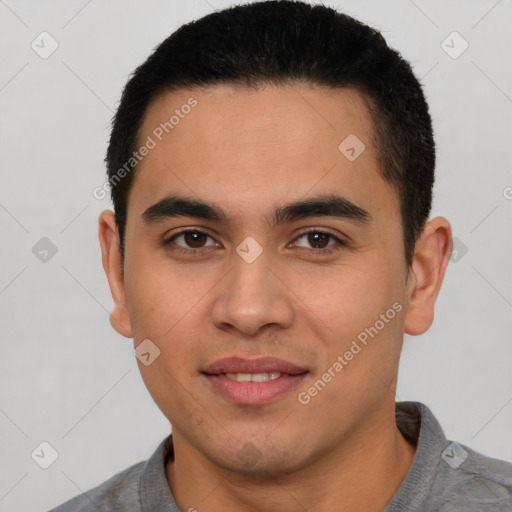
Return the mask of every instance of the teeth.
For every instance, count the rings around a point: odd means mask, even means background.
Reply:
[[[281,376],[281,372],[272,372],[268,373],[257,373],[253,374],[247,373],[227,373],[225,374],[229,379],[234,380],[241,382],[264,382],[270,380],[275,380]]]

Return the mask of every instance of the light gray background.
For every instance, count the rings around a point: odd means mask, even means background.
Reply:
[[[36,1],[0,0],[0,139],[1,143],[0,232],[1,385],[0,390],[0,511],[44,511],[98,484],[128,466],[148,457],[171,428],[144,388],[133,353],[132,341],[123,338],[110,327],[108,315],[112,302],[101,264],[96,218],[111,202],[94,198],[91,191],[104,183],[104,159],[111,118],[128,75],[180,24],[232,3],[224,0],[158,1]],[[512,461],[511,427],[512,423],[512,277],[511,244],[512,184],[512,129],[511,0],[449,1],[402,0],[386,1],[338,0],[329,3],[381,30],[389,44],[403,53],[422,80],[431,109],[439,151],[433,215],[444,215],[451,221],[455,236],[468,248],[467,253],[450,265],[437,305],[435,324],[424,336],[405,339],[397,399],[422,401],[433,409],[449,437],[492,456]],[[55,463],[43,471],[29,455],[44,440],[60,453]],[[48,31],[59,43],[56,53],[43,60],[30,46],[42,31]],[[452,31],[458,31],[470,46],[457,60],[449,56],[440,45]],[[37,259],[31,248],[45,235],[58,247],[58,253],[45,264]]]

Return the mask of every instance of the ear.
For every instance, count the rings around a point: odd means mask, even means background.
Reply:
[[[102,254],[102,262],[104,270],[106,274],[114,303],[113,311],[110,315],[110,321],[113,328],[123,336],[129,338],[133,337],[131,322],[125,301],[125,289],[124,276],[120,248],[120,242],[119,233],[114,213],[110,210],[104,210],[99,217],[99,238]]]
[[[405,332],[410,335],[419,335],[428,330],[434,320],[434,306],[444,278],[445,272],[453,249],[453,245],[450,222],[442,217],[436,217],[426,223],[421,235],[417,242],[413,259],[409,272],[408,295],[408,307],[404,327]]]

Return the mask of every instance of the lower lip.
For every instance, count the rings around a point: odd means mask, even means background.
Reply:
[[[267,403],[281,395],[294,389],[306,376],[307,372],[297,375],[283,375],[276,379],[259,382],[240,382],[229,378],[224,375],[209,375],[203,374],[217,392],[218,392],[226,399],[236,404],[259,405]]]

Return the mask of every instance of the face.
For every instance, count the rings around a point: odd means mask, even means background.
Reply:
[[[139,363],[141,374],[152,397],[172,425],[175,442],[222,468],[241,473],[277,474],[298,470],[356,436],[378,434],[380,412],[394,402],[394,389],[411,291],[407,278],[397,192],[381,178],[369,111],[363,97],[356,90],[287,86],[250,90],[228,86],[216,86],[198,91],[176,91],[163,94],[148,107],[138,141],[152,147],[140,161],[128,198],[124,274],[117,287],[117,312],[113,323],[120,332],[161,351],[157,357],[145,355],[148,365]]]

